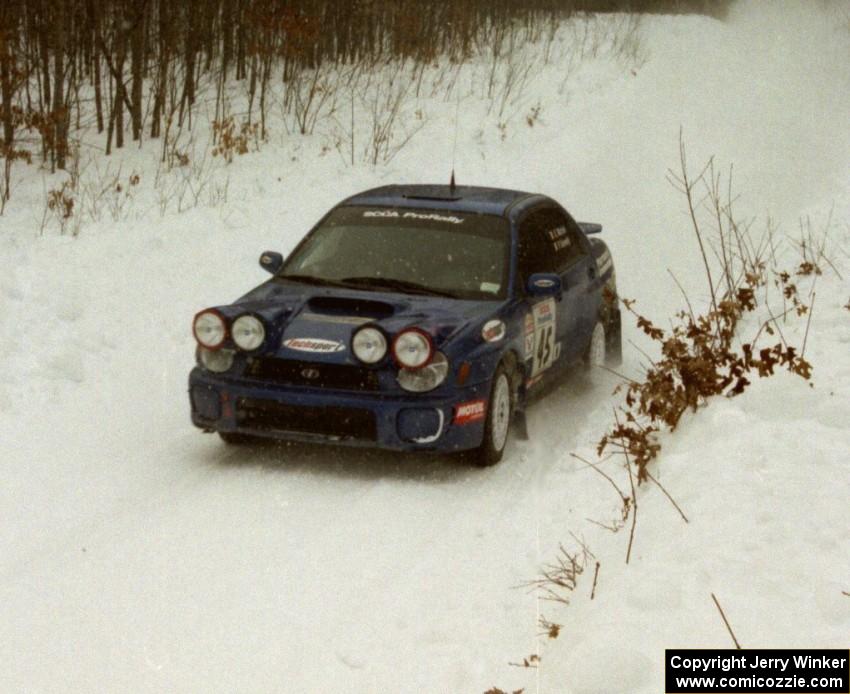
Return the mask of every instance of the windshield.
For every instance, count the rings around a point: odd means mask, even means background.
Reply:
[[[501,299],[506,295],[510,235],[506,219],[492,215],[421,209],[353,207],[337,208],[299,245],[284,266],[277,277],[315,284],[349,286],[368,290],[440,295],[466,299]]]

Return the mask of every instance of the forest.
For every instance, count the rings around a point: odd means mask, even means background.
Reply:
[[[0,116],[3,128],[0,154],[4,160],[3,203],[9,198],[10,169],[15,161],[39,161],[53,170],[67,168],[69,145],[77,131],[96,129],[104,154],[146,138],[163,138],[163,159],[169,152],[168,141],[175,129],[191,127],[194,106],[200,92],[216,94],[213,116],[217,135],[232,136],[236,125],[227,120],[225,86],[235,80],[247,106],[239,115],[238,133],[265,136],[269,85],[275,79],[283,86],[284,107],[294,111],[298,130],[308,132],[330,89],[326,68],[346,66],[348,71],[334,71],[333,81],[352,79],[381,63],[398,59],[408,64],[413,82],[426,66],[441,58],[459,64],[474,54],[489,53],[495,60],[516,51],[522,43],[552,37],[561,19],[580,12],[656,11],[721,13],[726,4],[697,0],[435,0],[423,3],[413,0],[192,0],[176,3],[165,0],[7,0],[0,5]]]

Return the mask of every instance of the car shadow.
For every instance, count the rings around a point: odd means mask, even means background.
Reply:
[[[326,477],[368,480],[391,479],[432,483],[449,483],[483,471],[457,456],[443,453],[421,452],[403,452],[325,444],[278,441],[273,439],[258,439],[248,443],[232,446],[220,442],[220,448],[216,455],[208,462],[216,466],[232,468],[253,467],[274,473],[288,474],[303,474]]]
[[[229,446],[216,438],[215,454],[210,456],[208,447],[202,447],[199,457],[199,463],[222,468],[257,468],[274,473],[287,474],[304,474],[324,477],[357,479],[371,481],[386,479],[432,484],[443,484],[479,478],[486,479],[495,474],[503,474],[513,465],[521,464],[517,450],[521,432],[519,427],[514,427],[504,458],[498,465],[490,468],[478,468],[460,454],[451,454],[432,452],[403,452],[325,444],[280,441],[272,438],[258,438],[247,443]],[[571,410],[592,406],[598,395],[611,390],[601,388],[580,369],[574,369],[556,382],[544,388],[529,404],[527,409],[528,417],[533,421],[546,418],[546,411],[551,408]]]

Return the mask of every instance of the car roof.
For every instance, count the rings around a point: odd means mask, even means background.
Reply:
[[[541,197],[530,193],[514,190],[473,186],[455,186],[432,184],[418,184],[416,185],[388,185],[361,192],[343,201],[340,205],[423,208],[500,215],[504,215],[513,204],[522,199],[533,197]]]

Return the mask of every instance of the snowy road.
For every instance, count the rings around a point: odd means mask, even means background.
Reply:
[[[442,691],[463,691],[470,681],[486,681],[495,664],[535,649],[536,600],[524,591],[508,589],[535,576],[541,558],[540,533],[546,556],[559,527],[569,527],[577,508],[567,508],[547,489],[555,484],[581,497],[599,491],[598,479],[574,473],[575,465],[542,452],[577,449],[590,410],[606,394],[578,376],[530,414],[533,441],[513,444],[507,463],[486,471],[472,470],[450,459],[418,456],[401,459],[389,454],[270,444],[234,449],[172,423],[158,436],[156,418],[138,429],[135,447],[109,427],[109,415],[86,412],[27,427],[36,442],[5,457],[8,470],[26,470],[30,482],[39,466],[39,487],[4,491],[4,548],[0,644],[16,655],[0,678],[2,689],[55,689],[60,683],[78,691],[99,689],[106,672],[117,689],[198,691],[213,681],[220,690],[328,691],[327,682],[349,682],[351,691],[428,691],[437,676]],[[100,465],[81,464],[90,455]]]
[[[188,324],[197,308],[231,300],[263,279],[255,258],[267,247],[285,251],[338,198],[382,182],[445,178],[454,105],[433,99],[430,124],[387,169],[341,168],[338,159],[318,156],[319,142],[273,144],[232,164],[230,202],[162,218],[139,202],[132,219],[90,226],[76,239],[38,232],[44,190],[37,176],[22,183],[15,196],[32,202],[0,219],[0,358],[8,374],[0,384],[0,691],[82,691],[481,692],[491,686],[533,688],[530,672],[505,665],[539,651],[538,608],[551,617],[557,608],[514,586],[533,578],[571,532],[595,534],[590,548],[623,542],[586,522],[616,517],[618,499],[604,479],[583,469],[568,453],[593,446],[609,421],[611,382],[592,385],[579,374],[530,412],[531,441],[510,443],[505,460],[493,470],[472,470],[451,460],[304,446],[260,445],[234,450],[190,427],[185,386],[193,349]],[[724,167],[734,161],[744,217],[769,212],[789,230],[802,212],[847,214],[850,97],[846,30],[809,5],[743,3],[725,24],[703,18],[653,18],[643,23],[649,58],[634,74],[593,65],[570,93],[558,94],[558,66],[543,70],[527,103],[543,103],[541,122],[533,128],[513,123],[506,142],[475,101],[462,105],[458,165],[462,182],[539,190],[560,199],[583,220],[604,222],[622,293],[659,321],[680,307],[680,296],[665,270],[672,267],[695,301],[706,296],[681,201],[664,180],[666,169],[676,165],[679,125],[683,126],[695,166],[713,153]],[[829,577],[829,592],[812,587],[812,610],[781,629],[824,639],[846,631],[840,589],[850,590],[845,538],[845,480],[833,465],[847,449],[846,421],[815,407],[806,392],[785,409],[802,417],[785,447],[818,431],[816,488],[825,516],[801,523],[825,558],[816,574]],[[592,613],[586,600],[576,614],[580,627],[597,640],[579,644],[573,656],[603,670],[605,664],[590,657],[627,616],[653,615],[655,576],[665,595],[690,606],[688,590],[713,574],[703,565],[693,576],[670,572],[659,557],[635,595],[618,575],[623,612]],[[845,312],[821,298],[835,344],[811,347],[829,369],[818,387],[847,383]],[[716,409],[736,430],[755,417],[764,438],[786,413],[754,398]],[[793,529],[783,517],[784,490],[773,497],[764,460],[752,474],[777,506],[761,511],[756,528],[778,543]],[[671,458],[712,467],[723,437],[709,427],[672,449]],[[657,691],[641,655],[610,670],[633,691]],[[680,472],[678,490],[709,519],[708,499]],[[641,535],[647,557],[666,542],[666,526]],[[640,643],[648,625],[636,621],[619,635]],[[146,182],[150,160],[128,151],[127,171],[138,165]],[[697,565],[711,542],[691,545],[685,563]],[[714,638],[712,615],[699,613],[706,640]],[[630,348],[624,368],[636,372],[642,357]],[[847,390],[838,390],[835,411],[847,413]],[[752,600],[742,573],[737,601]],[[668,625],[671,631],[689,621],[684,609]],[[815,538],[819,525],[838,528],[830,538]],[[654,496],[659,517],[671,510]],[[626,341],[640,340],[627,325]]]

